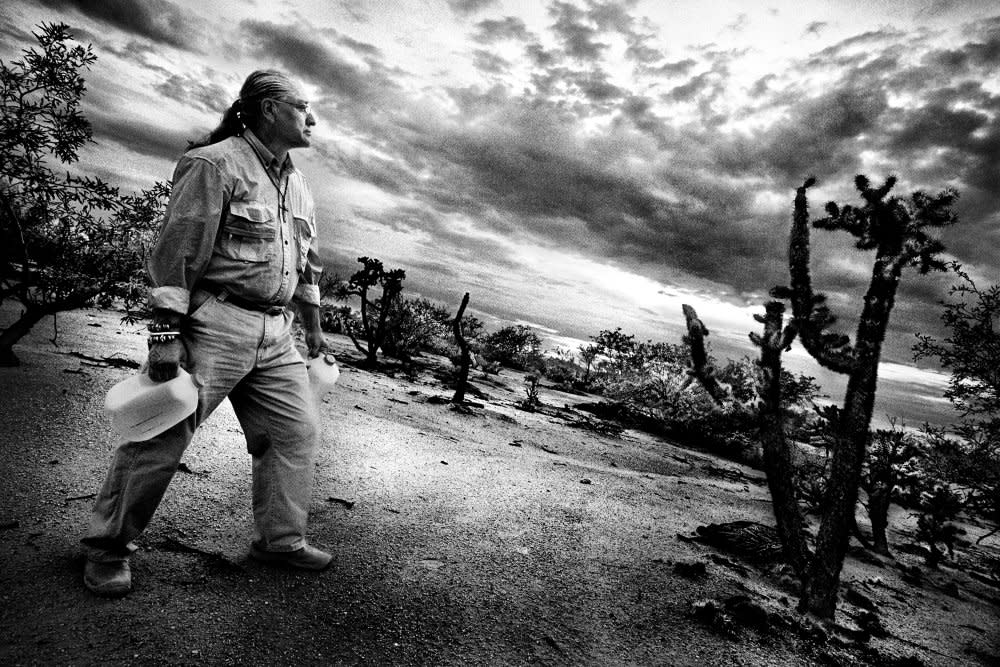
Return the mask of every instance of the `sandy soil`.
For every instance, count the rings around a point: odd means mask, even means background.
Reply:
[[[586,416],[570,407],[587,399],[542,388],[543,412],[529,413],[515,407],[524,396],[522,375],[505,371],[490,379],[472,378],[487,395],[481,407],[461,413],[435,399],[452,395],[433,375],[434,358],[415,380],[361,371],[344,362],[340,385],[322,404],[324,435],[314,492],[310,539],[335,554],[334,566],[320,574],[275,570],[250,561],[249,458],[228,403],[201,428],[133,561],[135,591],[121,601],[95,598],[82,587],[79,539],[115,443],[101,410],[104,393],[133,371],[99,361],[107,356],[141,362],[145,339],[138,327],[121,327],[117,311],[88,310],[60,315],[58,346],[52,345],[52,323],[46,320],[16,349],[24,365],[0,370],[0,480],[0,665],[192,664],[619,665],[996,664],[1000,653],[1000,590],[982,576],[1000,556],[997,538],[959,548],[956,561],[933,573],[920,566],[919,556],[898,549],[895,562],[850,557],[842,579],[856,603],[842,601],[835,626],[796,615],[793,598],[777,576],[740,562],[738,557],[687,539],[700,524],[746,519],[772,524],[763,473],[637,431],[610,436],[574,426]],[[873,602],[889,636],[856,640],[866,602]],[[913,519],[899,512],[893,543],[905,544]],[[706,616],[704,600],[751,610]],[[329,337],[343,362],[357,356],[346,339]],[[973,543],[986,529],[969,525],[967,539]],[[4,305],[1,326],[15,313]]]

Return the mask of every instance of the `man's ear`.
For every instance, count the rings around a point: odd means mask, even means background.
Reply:
[[[266,98],[260,101],[260,110],[261,118],[265,120],[272,121],[275,119],[276,113],[275,114],[276,101]]]

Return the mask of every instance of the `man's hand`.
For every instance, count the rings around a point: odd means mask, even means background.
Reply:
[[[304,331],[309,358],[314,358],[320,356],[326,348],[326,341],[320,325],[320,310],[318,306],[312,304],[300,303],[298,310]]]
[[[326,341],[321,330],[316,331],[308,330],[305,333],[305,340],[310,358],[315,358],[321,355],[326,348]]]
[[[173,379],[177,375],[181,360],[183,348],[180,338],[175,338],[168,342],[156,343],[150,343],[148,357],[148,376],[156,382],[163,382]]]
[[[178,332],[177,336],[165,336],[165,341],[157,342],[151,337],[149,344],[148,363],[148,375],[154,382],[163,382],[175,378],[181,363],[184,350],[179,334],[182,320],[182,316],[175,312],[158,309],[154,311],[150,329],[151,336],[157,331]]]

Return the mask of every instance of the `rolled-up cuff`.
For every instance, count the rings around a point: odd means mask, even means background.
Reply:
[[[296,287],[293,297],[297,302],[320,306],[320,294],[318,285],[299,283]]]
[[[175,312],[185,316],[188,313],[191,295],[189,289],[173,286],[163,286],[154,288],[150,291],[149,302],[150,309],[163,309]]]

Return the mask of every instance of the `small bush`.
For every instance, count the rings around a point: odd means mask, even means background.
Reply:
[[[516,370],[526,370],[545,366],[540,350],[541,341],[538,335],[529,327],[522,325],[514,325],[503,328],[496,332],[483,337],[481,347],[481,355],[487,361],[491,361]]]
[[[928,566],[936,568],[945,555],[938,547],[939,542],[946,547],[949,556],[953,557],[954,542],[961,533],[959,528],[953,523],[963,506],[963,498],[946,484],[939,483],[922,493],[917,521],[917,537],[919,541],[928,544],[929,550],[926,559]]]
[[[450,352],[453,346],[450,342],[452,335],[450,328],[452,319],[448,311],[426,299],[397,299],[391,306],[387,323],[386,337],[383,347],[384,353],[403,361],[407,361],[425,351]]]
[[[533,374],[527,374],[524,379],[526,398],[521,401],[517,406],[521,409],[529,412],[533,412],[542,405],[538,393],[539,377]]]
[[[324,305],[321,309],[321,327],[323,331],[334,334],[343,335],[348,335],[352,332],[357,336],[361,335],[362,329],[359,316],[347,305],[339,306],[332,306]]]

